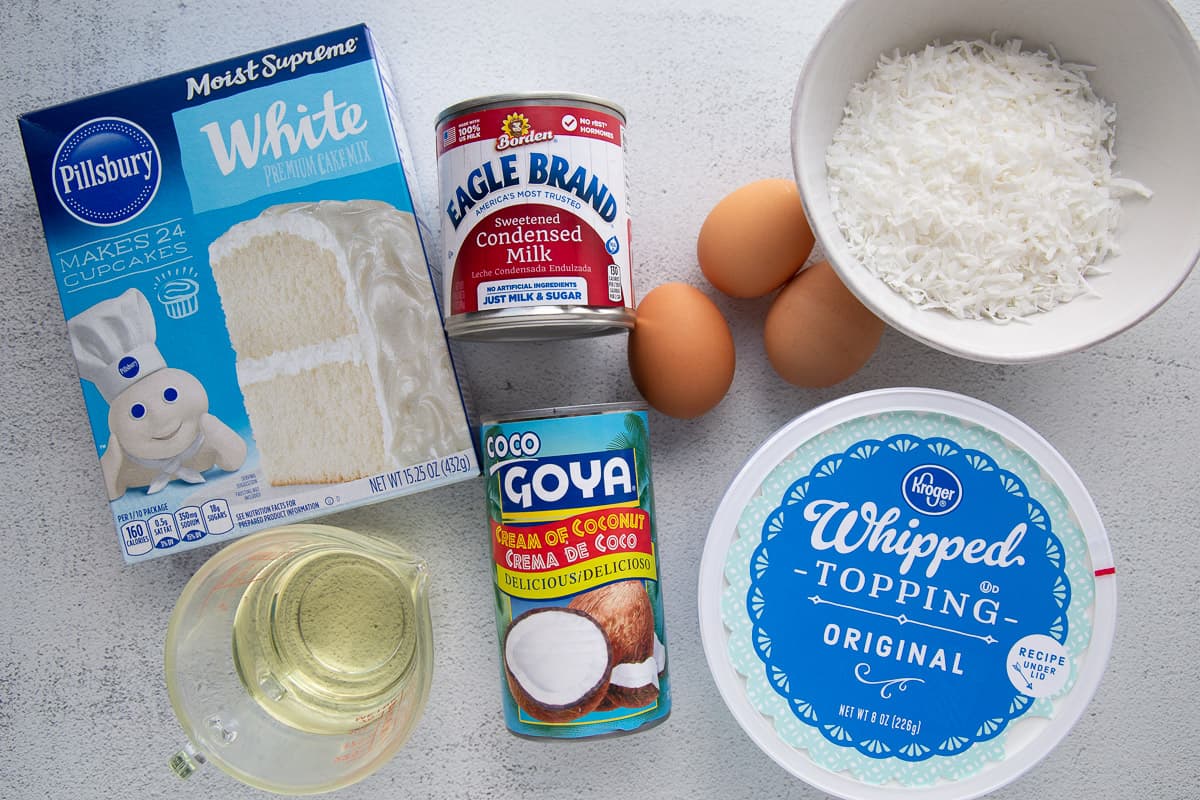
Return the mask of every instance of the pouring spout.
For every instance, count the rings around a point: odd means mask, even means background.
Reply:
[[[207,760],[204,754],[194,746],[191,742],[187,742],[180,750],[170,757],[168,764],[171,770],[181,779],[186,779],[201,767]]]

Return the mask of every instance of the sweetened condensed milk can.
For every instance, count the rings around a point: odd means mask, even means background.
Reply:
[[[625,168],[625,114],[618,106],[598,98],[572,94],[535,93],[490,96],[458,103],[442,112],[436,124],[444,271],[444,307],[446,330],[451,337],[474,340],[519,341],[594,336],[631,330],[635,320],[630,251],[630,225]]]

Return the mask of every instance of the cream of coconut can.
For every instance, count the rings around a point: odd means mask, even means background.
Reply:
[[[441,112],[436,124],[442,241],[445,328],[450,337],[473,340],[520,341],[583,337],[631,331],[635,318],[630,249],[631,234],[625,161],[625,112],[606,100],[579,94],[536,93],[499,95],[464,101]]]
[[[656,537],[647,414],[644,405],[606,404],[530,411],[483,422],[480,441],[484,455],[504,712],[508,728],[514,733],[539,738],[582,738],[641,729],[668,716],[671,707]]]

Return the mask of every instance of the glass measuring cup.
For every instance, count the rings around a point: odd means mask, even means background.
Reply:
[[[207,561],[186,585],[169,620],[165,648],[166,683],[172,706],[190,741],[169,760],[173,771],[185,778],[209,759],[235,778],[258,788],[289,794],[321,793],[348,785],[375,771],[403,745],[424,708],[432,673],[432,634],[428,606],[426,565],[389,542],[327,525],[293,525],[255,534],[231,544]]]

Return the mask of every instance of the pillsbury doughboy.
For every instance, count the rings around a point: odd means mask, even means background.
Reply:
[[[92,382],[109,404],[109,438],[101,463],[109,498],[114,501],[130,488],[145,486],[149,495],[162,490],[174,479],[196,484],[206,481],[203,472],[216,466],[226,471],[236,471],[246,458],[247,444],[225,424],[208,412],[208,396],[200,382],[188,372],[168,367],[156,344],[156,328],[153,313],[145,296],[135,288],[92,306],[68,320],[68,329],[82,379]]]

